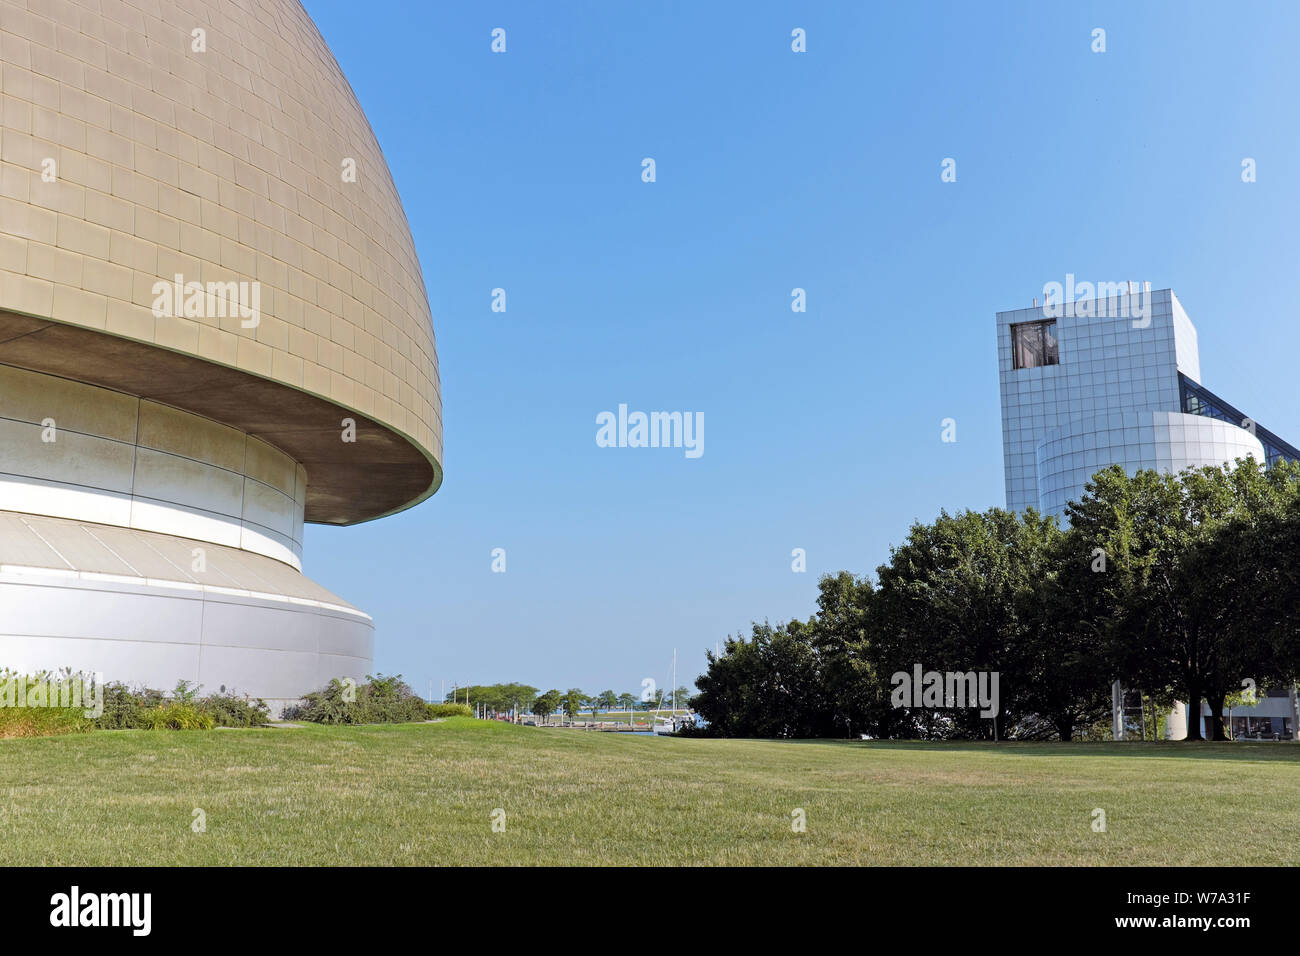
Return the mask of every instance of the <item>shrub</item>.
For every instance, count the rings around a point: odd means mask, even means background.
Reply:
[[[145,729],[144,712],[159,707],[165,702],[162,691],[148,688],[134,689],[121,682],[111,682],[104,685],[103,694],[103,713],[93,721],[94,726],[101,729]]]
[[[216,726],[244,728],[262,726],[269,721],[269,709],[262,699],[252,699],[232,693],[223,692],[204,697],[195,702],[198,710],[212,717]]]
[[[87,697],[80,708],[18,707],[6,702],[4,688],[21,678],[27,686],[42,680],[68,681],[82,676],[65,669],[56,676],[43,671],[34,677],[23,677],[7,670],[0,670],[0,737],[36,736],[102,729],[211,729],[216,726],[233,727],[257,727],[269,720],[269,709],[263,700],[228,692],[224,686],[219,693],[198,697],[200,685],[181,680],[170,694],[151,688],[130,686],[122,682],[105,683],[102,687],[103,712],[96,718],[85,718],[85,711],[94,705],[94,699]],[[19,693],[14,686],[8,693],[12,697]]]
[[[103,714],[92,722],[94,726],[103,729],[210,729],[215,726],[247,728],[265,724],[269,718],[269,709],[264,701],[222,690],[218,693],[198,698],[200,687],[187,681],[180,681],[169,696],[154,688],[133,688],[121,682],[107,683],[104,688]],[[192,714],[201,714],[204,718],[196,720]]]
[[[202,711],[192,703],[171,701],[159,706],[143,711],[142,718],[145,727],[152,730],[211,730],[215,725],[215,721],[211,714]]]
[[[473,711],[469,705],[461,703],[440,703],[426,705],[429,719],[461,716],[466,717],[473,717]]]
[[[402,681],[400,675],[390,676],[381,675],[367,675],[367,682],[353,687],[337,679],[332,680],[328,686],[305,695],[301,703],[286,709],[283,716],[287,719],[332,724],[363,724],[420,721],[429,719],[429,706]]]
[[[47,736],[89,731],[94,723],[83,714],[91,703],[85,700],[82,707],[47,706],[58,701],[49,699],[58,694],[47,684],[33,698],[32,687],[48,681],[61,681],[80,680],[81,676],[65,669],[57,675],[44,671],[31,676],[21,675],[6,668],[0,671],[0,738]]]
[[[401,680],[401,676],[367,675],[368,683],[358,690],[358,700],[364,702],[372,722],[404,722],[428,719],[427,703]]]
[[[711,725],[707,725],[691,722],[687,722],[677,729],[675,734],[676,736],[697,738],[716,738],[722,736]]]

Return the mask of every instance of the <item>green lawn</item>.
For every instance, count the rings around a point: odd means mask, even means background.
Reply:
[[[1295,864],[1300,862],[1300,746],[1272,744],[965,744],[727,741],[652,738],[451,719],[443,723],[384,727],[96,733],[52,738],[0,740],[0,847],[8,864],[905,864]],[[1108,832],[1092,832],[1092,809],[1106,809]],[[807,833],[791,832],[792,810],[806,812]],[[190,830],[195,807],[206,812],[206,833]],[[492,812],[505,810],[505,832],[492,832]]]

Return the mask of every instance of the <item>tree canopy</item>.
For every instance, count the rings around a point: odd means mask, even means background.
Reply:
[[[1247,682],[1262,687],[1290,684],[1300,672],[1300,467],[1283,462],[1269,469],[1247,458],[1233,466],[1199,468],[1172,475],[1110,467],[1097,473],[1067,510],[1068,528],[1031,510],[942,513],[931,523],[917,522],[870,579],[843,572],[821,578],[816,611],[807,621],[754,624],[748,637],[728,637],[720,654],[710,654],[694,705],[717,734],[741,736],[1030,737],[1054,734],[1066,740],[1107,720],[1111,682],[1116,679],[1158,702],[1188,701],[1188,737],[1199,740],[1200,701],[1208,702],[1214,736],[1223,737],[1222,705]],[[999,675],[997,716],[989,719],[972,707],[894,706],[890,693],[892,675],[914,671]]]

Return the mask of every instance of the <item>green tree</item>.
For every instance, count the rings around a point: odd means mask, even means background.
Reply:
[[[833,726],[809,626],[798,621],[783,625],[753,624],[750,639],[728,636],[720,653],[706,652],[707,670],[695,680],[700,693],[693,700],[694,707],[709,723],[712,732],[727,737],[806,737],[831,736]]]
[[[905,542],[891,551],[889,562],[877,570],[878,585],[872,600],[869,655],[876,674],[888,681],[895,672],[910,673],[918,663],[926,671],[999,673],[999,713],[992,721],[981,717],[978,709],[904,709],[893,717],[894,733],[907,736],[991,738],[1031,716],[1026,698],[1034,664],[1019,613],[1022,597],[1042,574],[1055,522],[1031,511],[1023,515],[999,509],[982,512],[942,513],[932,524],[914,523]]]
[[[501,685],[504,705],[506,709],[521,713],[529,709],[538,692],[538,688],[522,683],[510,683]]]
[[[586,704],[588,699],[582,690],[577,688],[571,688],[560,698],[560,704],[566,717],[572,720],[581,708]]]
[[[673,692],[666,694],[666,703],[670,708],[674,707],[678,710],[686,709],[694,696],[690,688],[682,684]]]
[[[561,695],[558,690],[552,689],[536,697],[531,706],[532,713],[538,716],[544,723],[549,722],[549,718],[561,705]]]
[[[837,735],[854,736],[871,728],[878,736],[888,736],[891,713],[886,686],[878,677],[870,659],[871,603],[875,590],[870,580],[842,571],[835,575],[824,575],[819,582],[818,610],[811,624],[811,642],[820,659],[820,671],[832,709],[830,717]]]
[[[1094,476],[1081,499],[1067,506],[1072,525],[1063,531],[1054,518],[996,510],[942,514],[932,523],[915,523],[871,582],[844,572],[820,580],[817,614],[807,622],[753,625],[749,638],[729,637],[721,653],[710,653],[694,705],[720,736],[849,736],[870,727],[877,736],[968,737],[1097,737],[1108,733],[1111,680],[1118,678],[1151,709],[1153,734],[1175,699],[1189,701],[1189,738],[1198,740],[1200,701],[1209,701],[1215,737],[1223,738],[1223,705],[1247,677],[1263,688],[1288,685],[1300,674],[1300,466],[1281,463],[1267,470],[1248,458],[1234,466],[1199,468],[1175,476],[1110,467]],[[998,672],[998,723],[983,718],[976,707],[892,707],[889,679],[898,671],[911,674],[916,665],[935,672]]]
[[[1300,470],[1285,462],[1267,470],[1249,457],[1233,466],[1196,468],[1175,476],[1141,470],[1131,477],[1116,465],[1095,474],[1080,501],[1069,505],[1070,520],[1086,541],[1105,554],[1110,568],[1099,583],[1111,608],[1107,655],[1118,673],[1148,688],[1167,688],[1187,705],[1187,740],[1202,740],[1199,715],[1202,699],[1209,703],[1213,738],[1226,739],[1222,718],[1225,701],[1245,676],[1260,682],[1294,679],[1293,627],[1278,601],[1295,597],[1278,562],[1286,556],[1288,515],[1295,510],[1300,481]]]
[[[613,690],[606,690],[601,692],[598,698],[598,705],[608,711],[614,708],[620,700]]]
[[[1024,683],[1023,707],[1055,730],[1062,741],[1070,741],[1076,732],[1106,719],[1110,710],[1109,686],[1114,675],[1106,654],[1106,632],[1110,610],[1096,576],[1107,572],[1104,559],[1092,552],[1081,535],[1074,529],[1061,533],[1053,523],[1041,522],[1042,547],[1034,552],[1037,562],[1030,575],[1029,586],[1017,592],[1021,670],[1018,679]]]
[[[619,707],[628,712],[631,713],[637,704],[637,700],[636,696],[629,692],[625,692],[617,696],[617,703]]]

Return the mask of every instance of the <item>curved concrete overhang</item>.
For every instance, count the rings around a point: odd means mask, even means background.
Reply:
[[[435,493],[443,479],[441,463],[407,435],[343,405],[299,388],[177,351],[88,328],[9,311],[0,311],[0,363],[96,385],[179,408],[235,427],[284,451],[307,469],[308,483],[304,517],[307,522],[347,525],[375,519],[411,507]],[[343,419],[355,420],[355,441],[344,441]]]
[[[241,549],[178,536],[55,517],[0,511],[0,575],[54,575],[162,588],[204,590],[211,593],[327,609],[370,621],[370,616],[278,560]],[[202,573],[193,569],[193,552],[197,546],[205,553]]]

